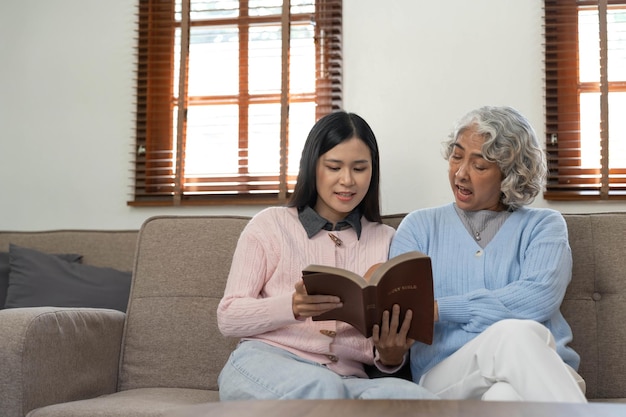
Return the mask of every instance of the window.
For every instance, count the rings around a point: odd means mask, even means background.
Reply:
[[[548,185],[543,197],[548,200],[589,200],[626,199],[626,1],[610,1],[545,0],[546,127],[546,146],[549,169]]]
[[[319,117],[341,108],[341,24],[342,0],[139,0],[135,178],[134,197],[130,205],[239,204],[276,204],[286,202],[295,184],[302,147],[309,130]]]

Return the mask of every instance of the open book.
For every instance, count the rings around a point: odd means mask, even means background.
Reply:
[[[401,309],[401,321],[408,309],[412,310],[413,316],[408,337],[427,344],[432,344],[434,322],[434,300],[431,258],[417,250],[403,254],[370,268],[365,278],[355,273],[341,268],[312,264],[303,269],[303,279],[308,295],[335,295],[341,299],[343,306],[314,317],[314,321],[327,320],[338,320],[351,324],[366,337],[371,337],[373,324],[381,324],[383,311],[387,310],[391,313],[393,304],[398,304]]]

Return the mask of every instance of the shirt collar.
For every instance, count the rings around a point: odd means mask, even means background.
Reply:
[[[341,230],[350,227],[354,229],[357,235],[357,238],[360,238],[361,230],[361,215],[358,209],[356,209],[349,213],[347,217],[335,225],[334,229],[332,223],[327,220],[318,214],[314,209],[309,206],[307,206],[298,209],[298,217],[306,232],[309,238],[311,238],[319,232],[320,230]]]

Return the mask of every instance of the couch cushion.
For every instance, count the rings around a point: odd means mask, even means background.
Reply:
[[[625,397],[626,389],[626,362],[625,358],[626,344],[626,256],[624,250],[624,240],[626,236],[626,217],[622,212],[613,214],[600,214],[592,215],[592,220],[594,239],[593,252],[596,264],[595,287],[592,297],[596,305],[596,311],[598,326],[598,354],[597,359],[599,376],[597,398],[604,398]]]
[[[237,340],[223,338],[217,326],[216,310],[224,290],[233,255],[240,234],[250,218],[230,216],[161,216],[148,219],[141,228],[138,239],[138,249],[125,329],[120,376],[120,390],[148,387],[175,387],[217,390],[217,377]]]
[[[568,226],[570,245],[572,249],[573,263],[572,281],[569,286],[562,305],[563,314],[572,328],[573,338],[571,345],[581,356],[579,372],[587,384],[587,397],[592,399],[605,398],[622,398],[626,390],[626,362],[623,357],[626,350],[626,275],[626,253],[624,253],[624,236],[626,236],[626,216],[622,213],[599,213],[597,214],[563,214]]]
[[[28,414],[29,417],[83,417],[88,416],[111,417],[143,417],[168,416],[176,410],[183,410],[190,406],[219,400],[219,395],[217,391],[169,388],[147,388],[119,392],[90,399],[63,403],[48,406],[37,409]]]
[[[137,230],[53,230],[49,231],[0,231],[0,251],[8,252],[10,244],[33,249],[46,253],[77,253],[83,255],[82,264],[105,267],[109,267],[124,271],[128,271],[132,269],[136,245]]]
[[[8,290],[5,304],[6,308],[33,307],[42,306],[107,308],[122,311],[126,310],[130,287],[131,273],[103,267],[98,267],[76,263],[71,263],[52,255],[11,244],[9,252],[9,261],[10,265]]]
[[[383,215],[382,218],[383,223],[388,225],[394,228],[395,229],[397,229],[399,225],[406,215],[406,213],[400,213],[396,214],[393,214]]]
[[[596,303],[593,299],[594,287],[594,278],[596,271],[596,260],[594,254],[594,232],[592,228],[591,217],[587,215],[564,215],[568,228],[570,246],[572,250],[573,262],[572,280],[569,285],[561,307],[562,313],[571,327],[573,334],[573,341],[569,344],[581,356],[581,363],[578,371],[585,380],[587,388],[586,396],[593,398],[597,395],[598,377],[597,361],[598,349],[598,336],[597,331],[598,325],[596,311]]]
[[[9,284],[9,274],[10,270],[9,259],[9,252],[0,252],[0,309],[4,308],[8,288]],[[76,254],[57,254],[53,255],[70,262],[80,262],[82,259],[82,255]]]

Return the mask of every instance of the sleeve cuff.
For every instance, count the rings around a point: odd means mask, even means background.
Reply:
[[[466,323],[469,321],[470,313],[470,303],[464,296],[450,296],[437,299],[439,321],[443,322],[445,321],[459,323]]]
[[[292,294],[286,294],[284,295],[269,298],[266,300],[271,300],[268,311],[269,317],[274,318],[280,318],[279,321],[284,324],[291,324],[305,320],[302,318],[298,318],[294,317],[292,301]]]
[[[378,370],[386,374],[393,374],[399,371],[406,363],[408,355],[408,350],[403,357],[402,362],[398,365],[392,367],[382,364],[380,361],[379,351],[375,350],[374,364]]]

